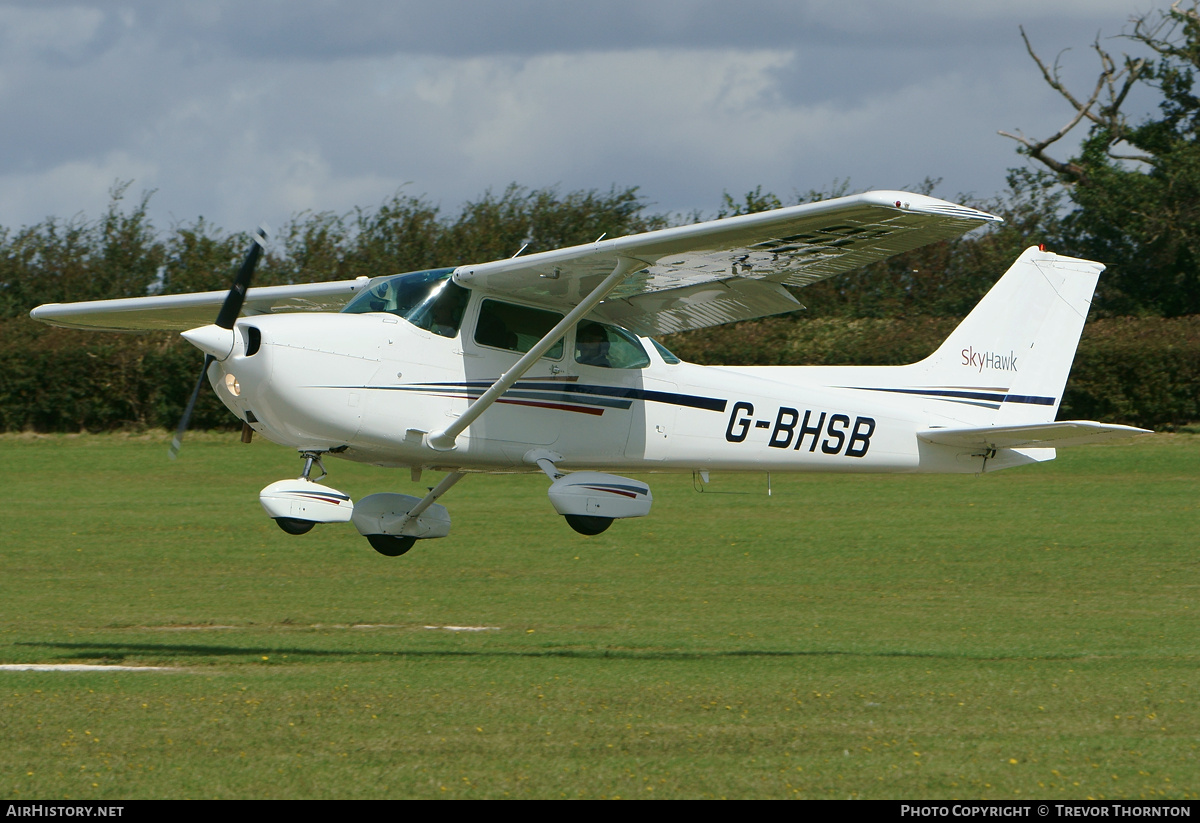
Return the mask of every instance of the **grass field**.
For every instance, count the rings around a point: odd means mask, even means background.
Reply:
[[[578,537],[551,511],[543,476],[468,478],[443,499],[456,523],[451,535],[394,560],[376,555],[348,524],[288,537],[265,517],[255,498],[262,485],[299,472],[295,454],[263,442],[241,447],[231,436],[191,436],[178,463],[167,462],[163,436],[0,437],[9,490],[0,546],[0,663],[101,663],[174,667],[169,672],[0,672],[0,784],[6,798],[710,797],[887,798],[1195,798],[1200,795],[1200,436],[1157,435],[1127,445],[1064,450],[1056,462],[981,477],[775,476],[770,499],[761,478],[715,477],[714,486],[756,495],[697,494],[686,476],[649,476],[656,500],[652,517],[620,523],[595,539]],[[330,461],[330,483],[357,498],[375,491],[415,491],[406,474]]]

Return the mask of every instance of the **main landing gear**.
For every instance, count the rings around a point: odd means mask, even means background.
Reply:
[[[390,557],[401,556],[410,550],[418,538],[411,536],[397,536],[381,534],[376,535],[368,535],[367,539],[372,548],[380,554]]]
[[[552,505],[574,531],[585,536],[596,536],[607,530],[614,520],[648,515],[652,502],[652,495],[648,485],[640,481],[615,475],[591,471],[564,473],[556,468],[555,463],[564,459],[562,455],[548,450],[538,449],[526,453],[525,462],[536,464],[552,482],[548,494]]]
[[[446,476],[423,497],[391,493],[372,494],[360,500],[355,508],[352,519],[355,526],[377,552],[390,557],[403,555],[412,548],[416,540],[443,537],[447,535],[451,524],[447,509],[434,502],[466,475],[462,472],[452,472]]]

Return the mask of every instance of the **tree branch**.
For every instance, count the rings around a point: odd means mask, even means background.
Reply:
[[[1094,90],[1087,100],[1082,102],[1067,89],[1060,76],[1058,59],[1050,68],[1035,52],[1022,26],[1020,32],[1027,51],[1041,71],[1046,83],[1068,101],[1076,111],[1074,117],[1062,128],[1044,140],[1031,140],[1019,132],[1013,134],[1001,130],[999,134],[1021,142],[1028,155],[1057,173],[1086,185],[1088,181],[1084,169],[1077,163],[1059,161],[1046,154],[1046,149],[1066,135],[1085,118],[1108,132],[1108,154],[1115,159],[1127,159],[1154,164],[1154,157],[1122,157],[1111,153],[1112,146],[1124,139],[1128,130],[1127,123],[1120,109],[1132,88],[1150,65],[1144,58],[1135,59],[1125,56],[1123,67],[1118,70],[1115,59],[1102,48],[1098,38],[1093,46],[1102,66]],[[1106,90],[1108,102],[1097,109],[1097,104]]]
[[[1051,138],[1043,141],[1032,141],[1019,132],[1014,134],[1001,130],[997,134],[1016,140],[1026,146],[1026,153],[1060,175],[1073,178],[1077,181],[1086,184],[1087,178],[1084,168],[1074,163],[1064,163],[1045,154],[1044,149],[1062,136],[1079,120],[1078,116],[1073,122]]]
[[[1026,47],[1028,53],[1040,69],[1046,82],[1068,100],[1075,109],[1081,112],[1086,112],[1095,101],[1103,87],[1104,74],[1101,75],[1091,99],[1087,105],[1080,104],[1078,100],[1067,90],[1059,78],[1058,71],[1058,61],[1056,57],[1054,69],[1052,72],[1035,52],[1022,26],[1019,30]]]

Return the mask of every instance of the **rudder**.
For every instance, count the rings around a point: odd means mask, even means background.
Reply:
[[[930,384],[978,391],[980,396],[995,399],[986,406],[998,409],[987,423],[995,426],[1054,421],[1099,275],[1105,267],[1099,263],[1058,255],[1034,247],[1026,250],[934,353],[913,368]]]

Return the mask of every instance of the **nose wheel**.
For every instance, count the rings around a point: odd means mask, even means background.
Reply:
[[[282,517],[278,518],[274,518],[274,522],[278,525],[281,530],[290,535],[302,535],[308,533],[316,525],[315,521],[305,520],[295,518]]]
[[[353,502],[347,494],[316,482],[327,475],[321,461],[321,452],[309,451],[301,454],[304,461],[304,468],[300,477],[293,480],[285,480],[270,484],[260,492],[259,499],[268,516],[272,518],[281,530],[290,535],[303,535],[312,530],[315,525],[322,523],[347,522],[352,518]],[[314,468],[320,472],[314,479]]]
[[[568,514],[564,517],[569,526],[579,534],[587,536],[593,536],[598,535],[607,530],[612,523],[614,518],[598,516]]]

